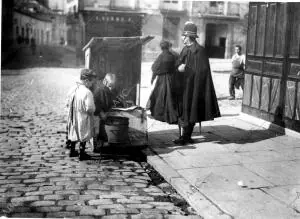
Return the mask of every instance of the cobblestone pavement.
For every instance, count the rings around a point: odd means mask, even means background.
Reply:
[[[193,215],[193,211],[184,210],[180,205],[185,201],[173,191],[169,185],[162,181],[158,183],[153,182],[149,175],[149,170],[146,163],[122,155],[119,159],[105,158],[100,161],[95,155],[92,160],[81,162],[76,158],[68,158],[69,151],[64,148],[65,136],[65,114],[64,110],[65,96],[67,91],[79,77],[79,71],[75,69],[51,68],[36,68],[23,70],[2,70],[1,93],[0,163],[0,215],[15,217],[72,217],[131,218],[180,218],[187,214],[194,218],[200,218],[200,216]],[[91,147],[87,150],[91,154]]]

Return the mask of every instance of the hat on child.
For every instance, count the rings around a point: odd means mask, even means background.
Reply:
[[[187,21],[185,24],[184,29],[182,35],[185,36],[191,36],[197,38],[198,38],[197,31],[197,26],[191,21]]]
[[[80,79],[83,80],[95,78],[97,76],[95,72],[93,70],[89,69],[82,69],[80,75]]]

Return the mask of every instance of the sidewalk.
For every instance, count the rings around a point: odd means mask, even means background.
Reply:
[[[281,218],[300,218],[300,144],[299,138],[289,136],[274,132],[249,122],[244,116],[239,115],[233,116],[228,115],[215,120],[202,123],[202,134],[199,133],[199,126],[195,127],[193,135],[194,144],[182,146],[175,146],[171,141],[179,136],[177,126],[172,126],[153,120],[148,120],[149,130],[149,139],[151,146],[146,150],[148,162],[182,195],[199,214],[205,218]]]

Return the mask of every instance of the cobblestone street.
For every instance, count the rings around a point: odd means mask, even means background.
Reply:
[[[286,1],[270,1],[136,0],[4,0],[0,3],[2,14],[1,20],[0,109],[0,219],[49,218],[107,219],[300,219],[300,2]]]
[[[198,218],[188,206],[181,207],[187,203],[162,179],[156,182],[152,180],[148,173],[152,173],[144,160],[142,154],[136,153],[119,155],[116,160],[114,156],[101,159],[88,148],[88,152],[94,156],[92,160],[81,162],[76,158],[69,158],[69,152],[65,147],[65,111],[64,107],[66,94],[69,89],[79,77],[79,69],[53,68],[35,68],[20,70],[2,70],[1,85],[1,128],[0,133],[1,139],[0,162],[0,215],[15,217],[81,217],[122,218],[179,218],[189,215],[194,218]]]

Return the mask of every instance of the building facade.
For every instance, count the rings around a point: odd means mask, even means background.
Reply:
[[[14,20],[13,28],[13,38],[14,42],[19,44],[23,43],[25,44],[29,44],[31,39],[34,38],[37,45],[48,45],[52,43],[52,22],[50,18],[50,17],[39,16],[34,14],[23,12],[25,11],[15,10],[13,16],[13,22]]]
[[[53,11],[60,14],[65,14],[65,7],[66,1],[64,0],[52,0],[50,1],[49,2],[49,8]]]
[[[75,0],[66,0],[66,4],[65,11],[69,14],[68,19],[68,44],[77,47],[77,49],[82,48],[89,40],[92,36],[123,36],[152,35],[156,37],[150,43],[144,46],[144,55],[151,59],[155,58],[160,51],[159,42],[163,39],[171,41],[175,50],[180,51],[183,46],[181,38],[181,35],[185,22],[191,20],[197,25],[199,38],[197,39],[200,44],[206,47],[210,58],[231,58],[234,52],[234,45],[239,44],[245,49],[247,25],[248,3],[240,2],[229,2],[172,0],[87,0],[83,1]]]
[[[1,35],[1,40],[2,54],[3,59],[5,56],[6,51],[7,51],[13,42],[13,18],[14,2],[12,1],[3,1],[2,4],[2,16]]]
[[[154,39],[152,40],[143,47],[143,59],[146,60],[154,60],[158,55],[161,51],[159,45],[163,37],[163,15],[160,10],[160,5],[161,0],[140,0],[140,4],[139,4],[141,9],[145,14],[143,21],[142,30],[142,34],[145,35],[150,35],[154,36]]]
[[[46,0],[19,0],[16,4],[14,9],[13,18],[13,41],[19,44],[23,43],[28,44],[34,38],[37,45],[65,45],[67,34],[66,15],[63,14],[64,8],[62,8],[64,1],[60,1],[60,5],[58,9],[59,2],[50,1]]]
[[[143,14],[140,9],[138,0],[88,0],[84,1],[72,0],[67,0],[66,5],[66,11],[68,12],[67,21],[68,30],[67,37],[68,45],[75,49],[78,59],[82,62],[84,57],[83,55],[82,48],[90,41],[92,37],[121,37],[138,36],[142,35],[142,24]]]
[[[65,0],[65,7],[64,9],[66,14],[70,14],[78,12],[79,8],[79,0]]]
[[[241,45],[244,49],[246,46],[247,18],[248,10],[248,3],[240,2],[230,2],[224,1],[220,2],[212,1],[204,1],[162,0],[160,2],[160,10],[163,17],[163,25],[162,38],[167,39],[172,41],[175,48],[181,48],[182,46],[181,35],[185,22],[191,20],[197,25],[199,38],[197,39],[200,44],[206,47],[209,57],[216,58],[231,58],[234,51],[234,45]]]
[[[61,12],[56,11],[51,17],[52,17],[52,39],[51,43],[55,45],[66,45],[67,41],[67,28],[66,19],[66,15],[59,13]]]

